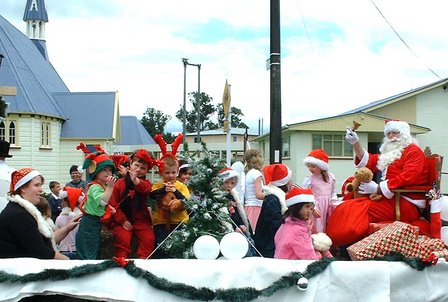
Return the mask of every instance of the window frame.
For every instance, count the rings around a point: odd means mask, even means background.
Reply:
[[[44,148],[51,148],[51,122],[45,121],[41,121],[41,142],[40,140],[41,146],[39,147]]]
[[[9,142],[11,146],[17,146],[18,144],[18,133],[17,128],[18,130],[18,124],[17,120],[13,119],[2,119],[0,122],[0,139],[4,140]]]
[[[353,156],[353,149],[351,145],[345,140],[345,133],[343,132],[338,133],[332,132],[322,132],[318,133],[313,133],[311,138],[312,142],[312,150],[319,149],[323,149],[327,153],[329,157],[352,158]],[[341,150],[336,150],[339,148]]]

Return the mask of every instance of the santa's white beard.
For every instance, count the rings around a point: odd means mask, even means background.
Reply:
[[[400,159],[403,151],[409,144],[403,137],[400,137],[389,139],[385,136],[382,146],[380,147],[380,151],[381,155],[380,155],[377,163],[377,167],[380,171],[384,172],[389,165],[396,160]]]

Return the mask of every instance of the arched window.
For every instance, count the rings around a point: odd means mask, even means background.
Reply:
[[[6,132],[6,127],[4,121],[1,121],[0,124],[0,139],[2,140],[6,140],[6,136],[5,138]]]
[[[11,145],[15,145],[16,143],[16,126],[14,121],[11,121],[9,124],[9,141]]]

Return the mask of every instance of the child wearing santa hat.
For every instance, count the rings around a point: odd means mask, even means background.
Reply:
[[[60,229],[67,225],[71,221],[82,214],[81,210],[78,207],[84,197],[83,188],[65,187],[61,190],[59,195],[64,205],[60,213],[56,219],[55,224],[56,229]],[[59,251],[71,259],[77,259],[76,244],[76,235],[78,230],[78,226],[68,233],[66,237],[59,242],[58,247]]]
[[[312,235],[310,220],[313,216],[315,204],[315,199],[311,189],[293,187],[290,192],[286,195],[286,199],[285,203],[288,208],[282,218],[282,223],[275,236],[275,254],[273,258],[297,260],[317,260],[323,257],[332,257],[329,251],[332,243],[330,238],[323,233],[315,234]]]
[[[102,222],[101,219],[106,212],[116,179],[113,174],[115,171],[115,165],[111,158],[98,146],[97,152],[87,154],[82,169],[86,169],[88,178],[92,180],[88,186],[86,199],[80,207],[84,214],[80,222],[78,231],[76,235],[76,245],[78,258],[82,260],[93,259],[98,259],[100,255]]]
[[[285,164],[272,164],[264,167],[263,172],[267,186],[263,187],[265,197],[262,204],[260,215],[257,222],[256,231],[254,236],[255,246],[259,253],[264,257],[273,258],[275,250],[274,238],[275,234],[282,222],[282,215],[287,209],[285,202],[285,195],[292,187],[291,171]]]
[[[302,187],[312,189],[315,200],[315,214],[313,220],[314,228],[316,232],[325,232],[327,221],[330,217],[334,209],[333,202],[337,200],[337,197],[335,185],[335,178],[333,173],[329,172],[329,159],[327,153],[321,149],[316,149],[311,151],[303,161],[310,173],[303,181]]]

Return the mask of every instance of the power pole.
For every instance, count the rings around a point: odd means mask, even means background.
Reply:
[[[270,61],[269,59],[270,67],[270,163],[281,163],[282,147],[282,138],[281,127],[282,123],[281,118],[282,114],[281,109],[281,90],[280,41],[280,0],[271,0],[270,5]]]

